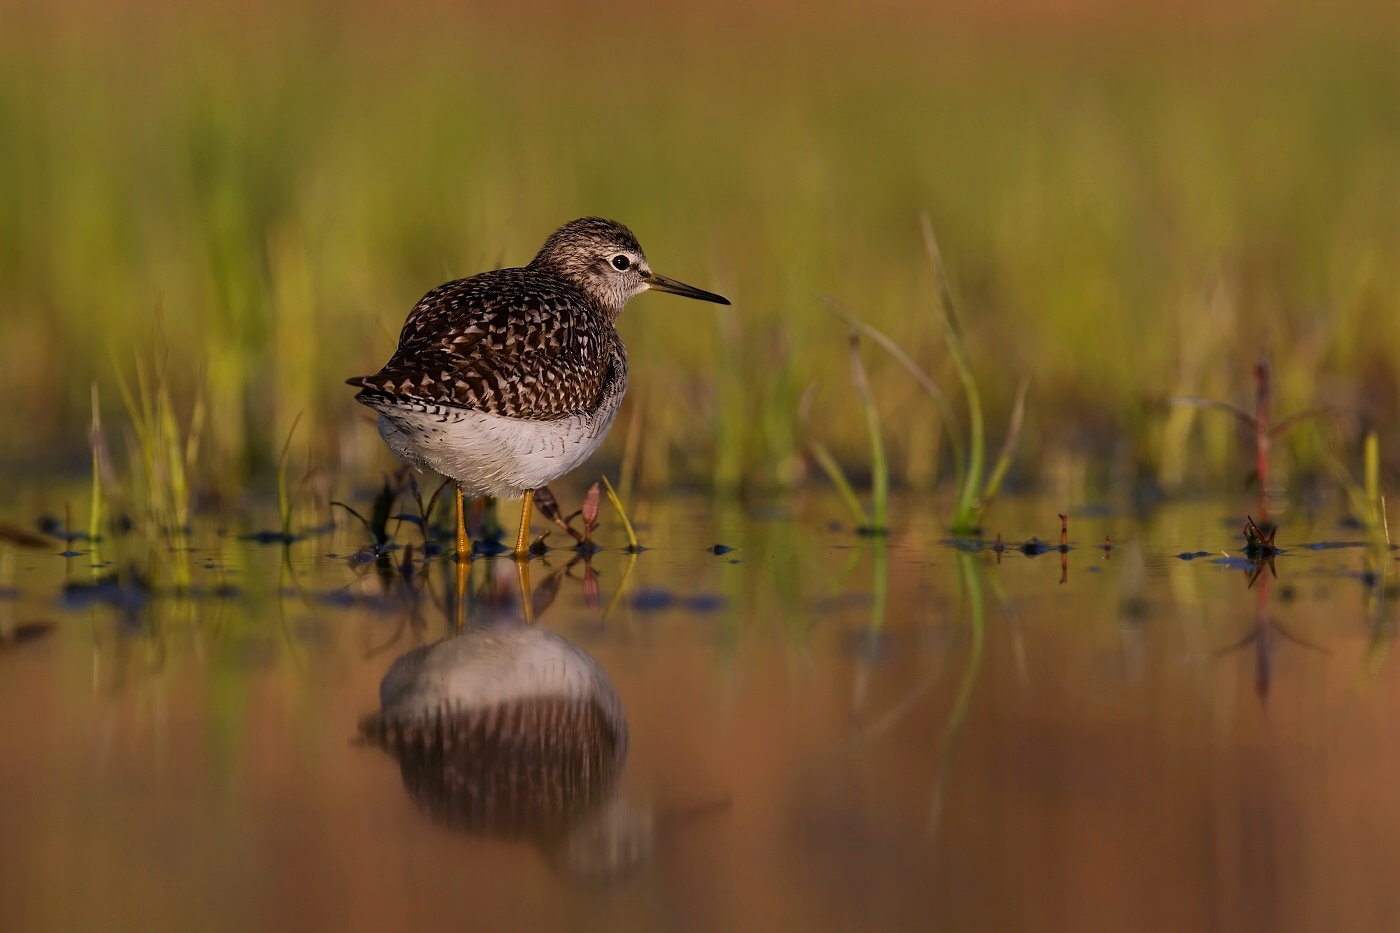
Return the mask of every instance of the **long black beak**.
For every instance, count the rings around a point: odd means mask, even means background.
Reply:
[[[649,289],[678,295],[689,298],[726,305],[730,305],[730,301],[726,298],[717,294],[706,291],[651,272],[645,279],[648,285]]]

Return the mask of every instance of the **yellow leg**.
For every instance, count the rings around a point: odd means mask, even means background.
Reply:
[[[456,552],[459,565],[466,563],[470,557],[470,544],[467,536],[466,525],[464,496],[460,484],[457,484],[455,492],[455,498],[457,517]]]
[[[529,554],[529,539],[530,521],[532,516],[534,497],[534,490],[529,490],[525,493],[522,503],[521,519],[514,553],[517,560],[528,560]]]
[[[529,561],[517,559],[516,564],[518,581],[522,602],[523,613],[526,624],[534,624],[534,616],[532,592],[530,581],[530,572]]]

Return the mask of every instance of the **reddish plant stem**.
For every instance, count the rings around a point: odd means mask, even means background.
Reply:
[[[1256,471],[1259,493],[1259,511],[1261,515],[1261,523],[1267,526],[1270,521],[1267,496],[1269,468],[1271,377],[1268,359],[1262,356],[1255,367],[1256,387],[1256,407],[1254,424],[1256,445]]]

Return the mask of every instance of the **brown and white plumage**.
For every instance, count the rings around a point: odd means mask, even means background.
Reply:
[[[723,298],[653,275],[635,237],[621,223],[586,217],[556,230],[529,266],[488,272],[440,285],[427,293],[408,314],[394,355],[377,374],[347,380],[362,389],[356,399],[380,412],[380,432],[398,456],[459,480],[473,494],[507,496],[541,486],[584,460],[605,436],[626,389],[627,356],[614,322],[627,300],[649,287],[725,303]]]
[[[441,285],[427,293],[408,314],[394,355],[377,374],[346,380],[361,389],[356,399],[379,412],[379,433],[397,456],[409,463],[456,479],[465,493],[509,498],[529,493],[578,466],[604,440],[627,386],[627,357],[614,323],[627,300],[649,289],[727,304],[726,298],[653,274],[636,238],[623,224],[597,218],[582,218],[557,229],[528,266],[487,272]]]
[[[547,271],[527,267],[497,270],[440,285],[426,294],[411,311],[401,333],[398,348],[379,373],[349,381],[363,389],[361,401],[372,402],[376,394],[412,402],[428,402],[513,417],[548,420],[587,410],[597,403],[612,365],[627,366],[622,342],[604,308],[597,307],[586,293]]]

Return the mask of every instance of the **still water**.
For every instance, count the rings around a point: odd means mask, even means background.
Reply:
[[[128,547],[103,570],[123,583],[96,589],[86,546],[0,550],[0,922],[3,930],[544,929],[1380,930],[1400,928],[1400,678],[1389,652],[1396,611],[1367,577],[1367,552],[1334,516],[1285,516],[1274,567],[1242,560],[1239,503],[1171,505],[1146,518],[1108,509],[1070,515],[1070,552],[963,551],[947,542],[934,509],[911,503],[888,540],[862,539],[838,523],[837,504],[819,499],[760,512],[682,498],[655,505],[645,517],[642,555],[606,548],[585,563],[560,550],[530,565],[534,626],[523,626],[517,574],[510,560],[474,560],[459,604],[452,561],[423,561],[419,532],[405,524],[386,562],[357,557],[365,532],[352,523],[284,547],[248,541],[252,518],[200,519],[188,557],[194,596],[174,596],[162,581],[172,558]],[[1055,502],[999,502],[988,531],[1059,543]],[[0,518],[32,528],[35,515],[11,511]]]

